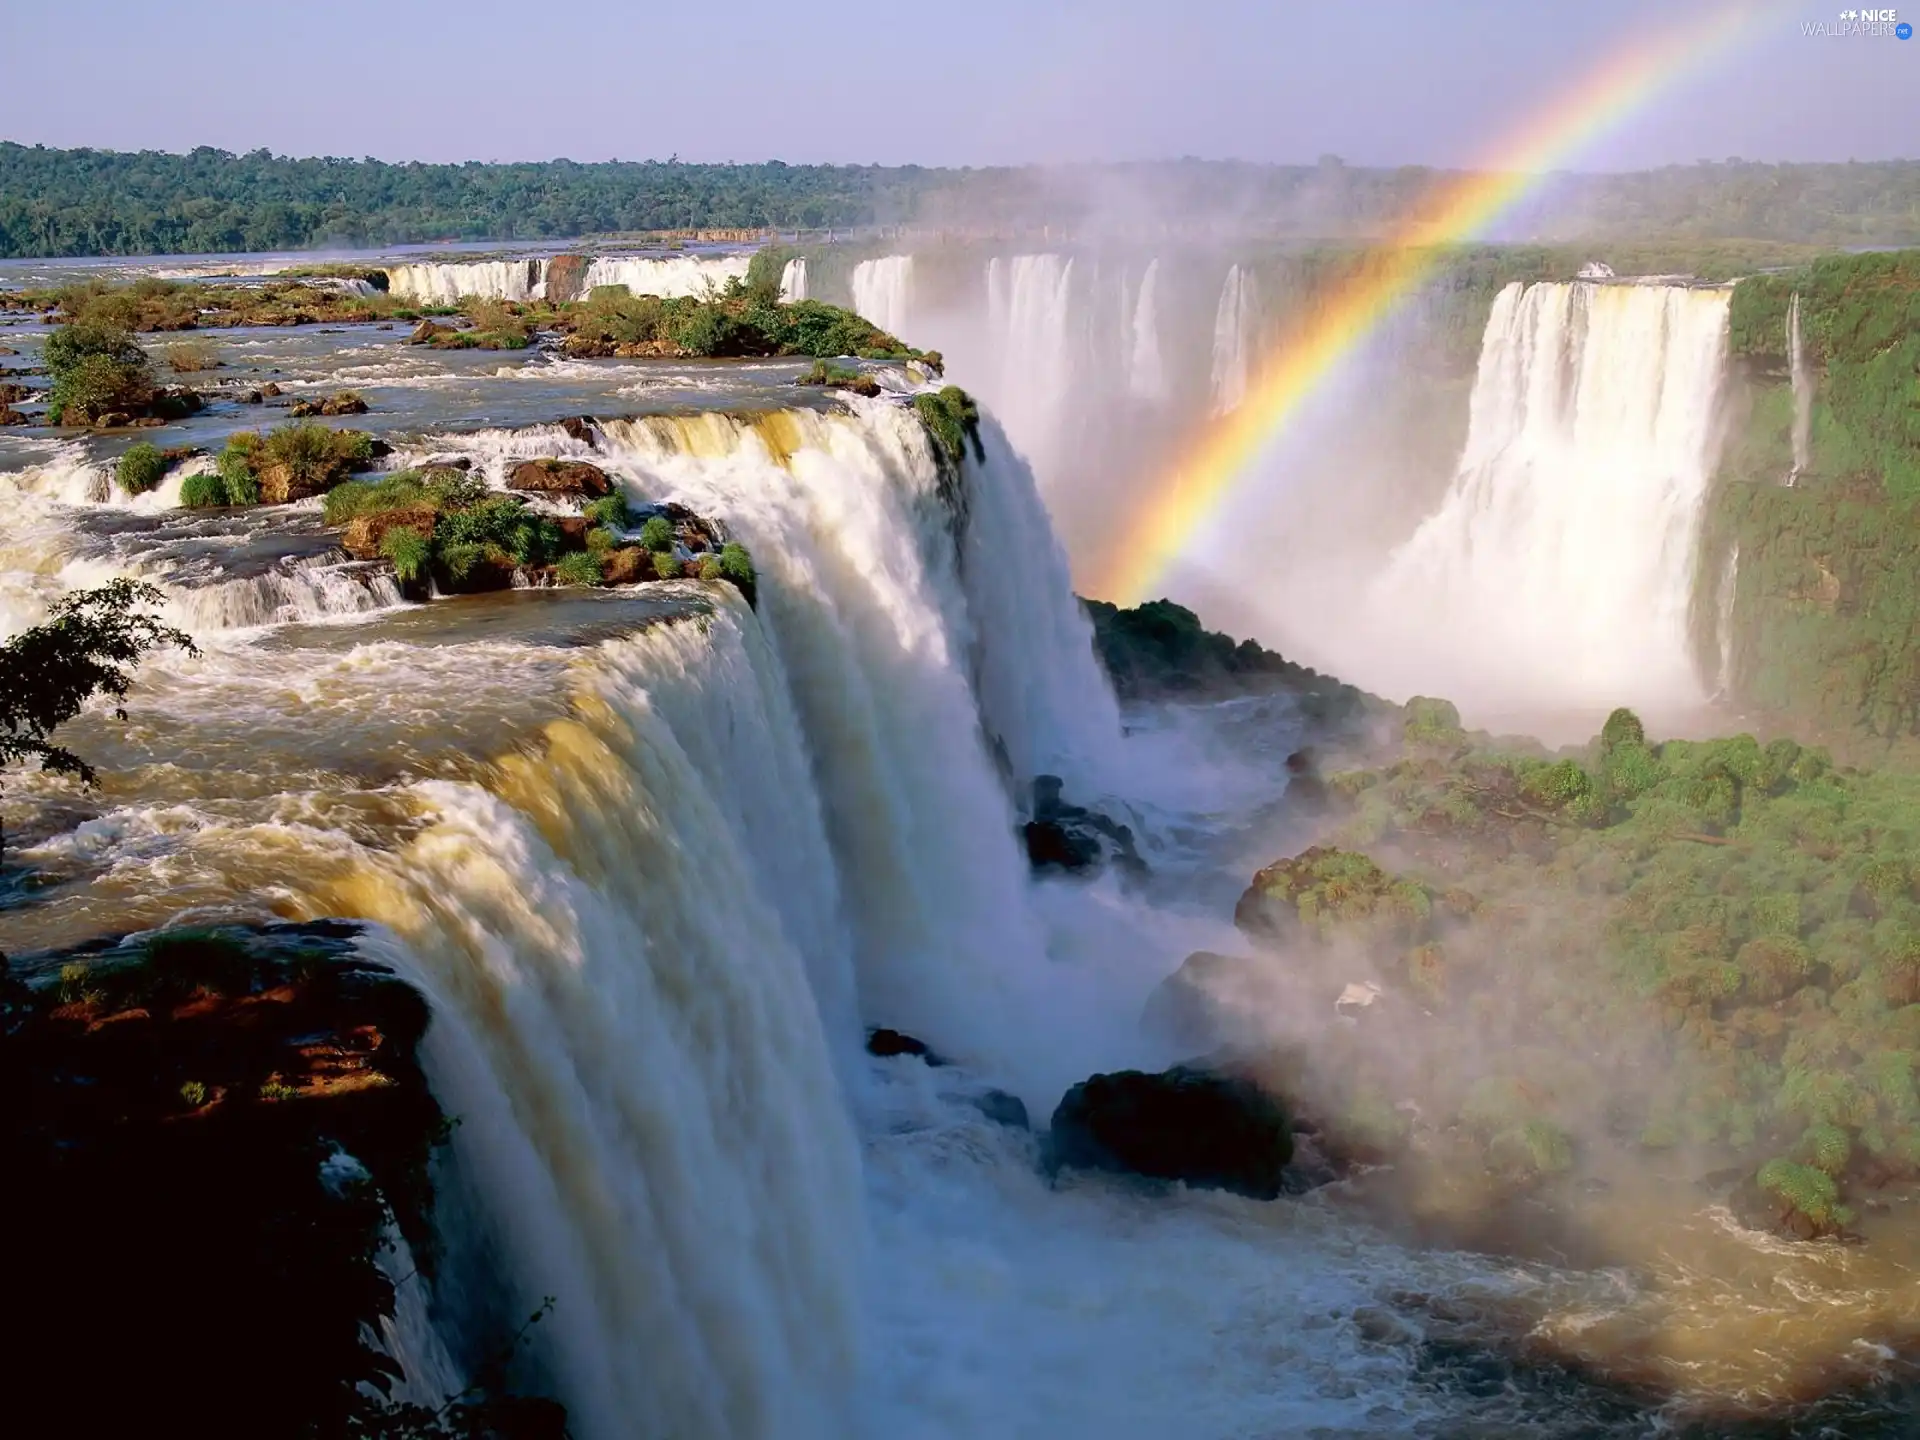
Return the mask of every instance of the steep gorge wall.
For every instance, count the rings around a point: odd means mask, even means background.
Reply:
[[[1804,727],[1895,740],[1920,734],[1920,251],[1827,257],[1801,269],[1752,277],[1736,287],[1729,325],[1734,402],[1719,479],[1707,519],[1695,591],[1694,634],[1698,651],[1723,650],[1728,693],[1737,702]],[[1806,465],[1796,475],[1790,315],[1796,297],[1811,402]],[[1729,570],[1734,579],[1724,611],[1716,600]]]

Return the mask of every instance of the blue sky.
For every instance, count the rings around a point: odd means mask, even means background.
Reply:
[[[28,143],[181,150],[200,144],[291,153],[436,160],[665,158],[959,164],[1200,157],[1301,162],[1332,152],[1355,164],[1466,164],[1611,44],[1694,13],[1688,0],[1628,0],[1578,10],[1561,0],[1384,0],[1355,4],[1265,0],[964,0],[927,4],[569,0],[547,5],[466,0],[340,0],[324,7],[221,0],[17,0],[0,27],[0,137]],[[1581,169],[1633,168],[1707,158],[1838,160],[1920,156],[1920,40],[1804,38],[1801,22],[1837,19],[1838,4],[1775,5],[1749,45],[1675,87],[1575,161]]]

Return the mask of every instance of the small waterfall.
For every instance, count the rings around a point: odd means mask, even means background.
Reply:
[[[1374,623],[1403,646],[1393,687],[1406,692],[1451,682],[1462,694],[1503,693],[1508,701],[1611,705],[1698,700],[1702,683],[1688,655],[1687,619],[1699,521],[1714,463],[1730,291],[1670,286],[1514,283],[1495,298],[1471,397],[1468,439],[1456,475],[1441,506],[1393,557],[1370,597]]]
[[[387,567],[348,561],[338,554],[278,562],[260,574],[220,580],[204,585],[166,584],[170,612],[187,632],[202,637],[221,631],[317,621],[369,613],[403,604],[404,598],[395,577]]]
[[[855,312],[889,334],[901,337],[909,328],[909,313],[913,284],[913,257],[906,255],[896,255],[861,261],[855,266],[851,279],[852,305]]]
[[[589,294],[596,286],[623,285],[634,295],[652,295],[664,298],[690,297],[701,298],[723,289],[730,280],[745,278],[751,259],[749,253],[709,256],[679,256],[664,258],[622,257],[597,257],[590,262],[581,286],[581,294]]]
[[[783,302],[790,303],[808,298],[808,270],[806,257],[797,257],[787,261],[783,268],[780,284],[780,297]]]
[[[1791,296],[1788,312],[1788,341],[1791,389],[1794,409],[1791,434],[1792,465],[1785,483],[1791,487],[1805,474],[1810,463],[1810,443],[1813,391],[1813,382],[1800,324],[1800,298],[1797,292]]]
[[[1214,322],[1211,377],[1212,409],[1217,416],[1238,408],[1246,396],[1251,364],[1251,348],[1257,323],[1258,287],[1252,276],[1236,263],[1229,270],[1221,292]]]
[[[1715,636],[1717,662],[1714,689],[1714,699],[1731,695],[1733,684],[1734,611],[1737,594],[1739,548],[1736,542],[1730,549],[1721,574],[1716,596],[1716,613]]]
[[[1128,367],[1128,391],[1141,399],[1160,401],[1168,398],[1168,385],[1159,336],[1158,287],[1159,261],[1155,258],[1146,268],[1133,304],[1129,327],[1131,343]]]
[[[1074,320],[1075,261],[1056,253],[990,259],[986,277],[989,333],[1000,365],[996,394],[996,412],[1037,468],[1053,474],[1070,439],[1063,419],[1071,413],[1070,394],[1082,377]]]
[[[388,267],[389,293],[396,297],[428,303],[450,303],[463,298],[486,298],[522,302],[543,297],[547,260],[529,259],[441,263],[410,263]]]

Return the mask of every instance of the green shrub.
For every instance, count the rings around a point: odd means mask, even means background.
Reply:
[[[191,1110],[197,1110],[205,1104],[207,1097],[207,1089],[203,1082],[189,1079],[181,1084],[178,1092],[183,1103]]]
[[[57,328],[48,338],[43,349],[43,362],[51,379],[59,381],[88,359],[103,358],[129,369],[145,370],[149,362],[146,353],[130,330],[121,325],[84,320]]]
[[[116,480],[121,490],[130,495],[139,495],[155,489],[161,482],[168,468],[168,461],[157,446],[143,441],[132,446],[121,456],[116,469]]]
[[[970,444],[976,461],[984,463],[984,449],[979,432],[980,413],[977,405],[965,391],[956,386],[947,386],[936,393],[925,393],[914,396],[914,406],[935,447],[937,457],[949,468],[957,469],[964,461]]]
[[[380,551],[393,564],[396,574],[403,583],[413,584],[425,575],[432,561],[433,552],[430,540],[412,530],[396,527],[381,537]]]
[[[671,522],[663,516],[656,515],[648,519],[641,527],[639,538],[642,547],[653,552],[670,552],[674,544],[674,531]]]
[[[1403,736],[1408,743],[1454,745],[1465,740],[1458,709],[1447,700],[1416,696],[1409,699],[1404,708]]]
[[[623,532],[631,527],[634,516],[630,506],[623,495],[615,493],[593,500],[583,507],[582,514],[593,525],[610,527]]]
[[[1644,747],[1647,743],[1644,726],[1636,714],[1623,706],[1611,712],[1604,723],[1600,735],[1600,748],[1604,754],[1610,754],[1625,745]]]
[[[181,503],[183,507],[192,508],[223,507],[235,503],[230,496],[227,483],[219,473],[199,473],[186,477],[181,486]]]
[[[698,573],[698,578],[704,581],[716,581],[724,577],[721,564],[717,557],[709,556],[701,561]]]
[[[753,555],[748,555],[746,546],[732,541],[720,547],[720,579],[730,580],[749,605],[757,604],[760,580],[753,567]]]
[[[576,551],[563,556],[554,567],[555,576],[564,585],[596,586],[602,584],[605,578],[603,566],[599,557],[591,553]]]
[[[1853,1217],[1850,1211],[1840,1204],[1837,1185],[1831,1176],[1819,1169],[1784,1158],[1776,1158],[1763,1164],[1756,1178],[1761,1189],[1773,1194],[1820,1226],[1827,1227],[1848,1224]]]
[[[653,552],[652,562],[656,577],[662,579],[671,579],[680,576],[682,568],[680,562],[670,551]]]
[[[468,507],[444,512],[436,522],[434,534],[435,546],[446,552],[472,547],[499,552],[518,565],[543,564],[562,549],[561,533],[552,522],[534,514],[517,497],[492,496]]]

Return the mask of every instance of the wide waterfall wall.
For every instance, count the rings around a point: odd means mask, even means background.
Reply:
[[[525,301],[542,297],[547,261],[539,259],[453,263],[413,263],[390,266],[387,270],[390,295],[430,303],[448,303],[467,297]]]
[[[1034,772],[1060,773],[1084,797],[1110,772],[1119,720],[1029,474],[990,421],[955,487],[910,408],[865,400],[844,411],[660,417],[606,424],[591,446],[551,428],[430,437],[433,453],[464,452],[491,481],[518,455],[591,454],[635,499],[689,502],[751,546],[760,571],[757,615],[728,587],[688,583],[646,592],[667,607],[657,624],[545,660],[511,631],[417,647],[402,628],[338,649],[206,650],[177,702],[149,683],[144,708],[207,715],[317,689],[331,725],[349,725],[361,690],[375,701],[366,725],[393,725],[394,676],[423,677],[458,725],[461,690],[513,692],[498,671],[536,664],[544,722],[480,735],[453,777],[322,792],[247,820],[208,813],[183,842],[231,878],[218,893],[251,896],[265,874],[280,908],[378,921],[368,947],[421,983],[436,1014],[423,1051],[435,1093],[459,1123],[438,1181],[446,1253],[433,1281],[433,1315],[459,1364],[473,1365],[549,1295],[555,1307],[529,1334],[520,1384],[552,1387],[580,1440],[691,1434],[723,1440],[835,1440],[852,1432],[866,1263],[860,1166],[848,1090],[868,1083],[859,1059],[862,1022],[904,1027],[1043,1106],[1095,1062],[1065,1035],[1034,1043],[1047,984],[1047,937],[1033,910],[1015,803]],[[356,821],[332,830],[312,818],[343,804]],[[409,615],[457,621],[463,600]]]
[[[908,328],[908,313],[912,298],[913,260],[911,256],[896,255],[858,262],[851,277],[851,303],[854,311],[884,331],[899,338]]]
[[[1730,291],[1670,286],[1515,283],[1499,294],[1489,319],[1473,391],[1466,448],[1444,501],[1393,558],[1369,598],[1369,618],[1382,647],[1362,678],[1398,693],[1427,690],[1503,705],[1688,704],[1703,694],[1686,636],[1699,521],[1716,458]]]
[[[395,296],[430,303],[449,303],[462,298],[487,298],[515,301],[545,299],[546,276],[553,262],[544,258],[523,260],[401,264],[388,267],[389,292]],[[660,257],[600,256],[589,260],[576,292],[583,296],[599,285],[625,285],[632,293],[672,297],[702,297],[723,287],[731,279],[745,277],[751,256],[743,254]]]
[[[665,298],[688,297],[702,298],[725,287],[729,280],[745,277],[752,257],[747,253],[726,255],[655,258],[598,256],[591,261],[582,284],[582,295],[601,285],[624,285],[635,295],[653,295]]]

